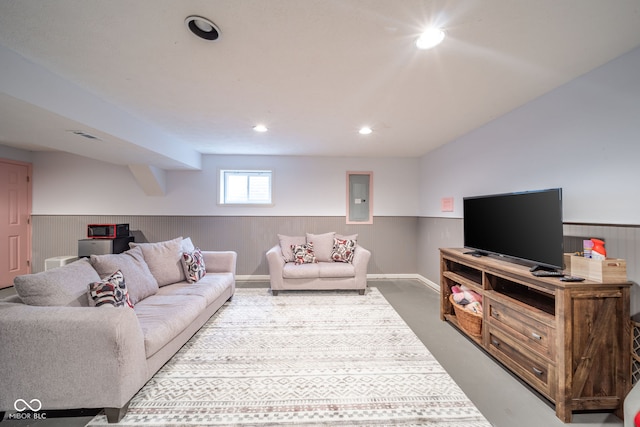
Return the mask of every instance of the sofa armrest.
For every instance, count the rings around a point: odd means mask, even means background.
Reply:
[[[371,256],[371,252],[358,244],[355,249],[354,253],[354,257],[352,262],[354,266],[356,273],[355,278],[358,289],[365,289],[366,287],[367,274],[368,264]]]
[[[235,251],[202,251],[203,256],[206,269],[207,272],[214,273],[225,273],[232,272],[235,278],[236,271],[237,255]]]
[[[280,245],[278,244],[269,249],[266,254],[269,269],[270,281],[272,289],[277,291],[283,289],[283,269],[286,262],[282,253]]]
[[[0,307],[0,382],[2,389],[0,396],[0,411],[13,411],[16,399],[40,399],[43,409],[60,409],[113,407],[118,408],[124,406],[145,383],[148,377],[143,334],[134,310],[127,308],[99,307],[44,307],[2,302]]]

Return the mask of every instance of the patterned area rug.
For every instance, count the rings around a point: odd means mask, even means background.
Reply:
[[[132,400],[128,412],[119,425],[135,426],[302,425],[411,425],[461,427],[491,427],[486,420],[376,288],[369,288],[365,297],[353,292],[283,292],[274,298],[268,289],[246,289],[238,289],[232,301],[226,303],[194,337],[158,372]],[[107,426],[106,417],[98,414],[88,426]]]

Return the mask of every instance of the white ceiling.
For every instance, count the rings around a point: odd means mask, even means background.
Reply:
[[[627,52],[640,46],[640,0],[458,0],[440,1],[416,0],[59,0],[1,0],[0,5],[0,144],[34,150],[59,150],[120,164],[146,164],[165,169],[198,169],[200,153],[219,154],[418,157]],[[198,39],[188,31],[183,19],[194,14],[210,18],[221,29],[222,37],[214,43]],[[446,29],[447,39],[433,50],[417,51],[414,39],[431,23]],[[102,139],[98,142],[67,132],[79,129]],[[256,134],[251,127],[260,122],[270,127],[267,134]],[[363,125],[372,126],[374,133],[364,137],[356,132]]]

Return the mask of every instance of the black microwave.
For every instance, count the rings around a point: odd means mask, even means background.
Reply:
[[[129,237],[129,224],[89,224],[87,227],[87,238],[99,238],[110,239],[124,237]]]

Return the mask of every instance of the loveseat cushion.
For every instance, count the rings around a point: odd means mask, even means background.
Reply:
[[[89,284],[101,280],[100,276],[87,260],[82,258],[67,265],[37,273],[18,276],[14,278],[15,290],[25,304],[37,306],[90,306],[87,292]]]
[[[325,278],[334,278],[355,277],[355,268],[353,264],[349,263],[322,262],[311,264],[303,264],[297,265],[291,262],[284,264],[282,275],[284,279],[302,279]]]
[[[156,280],[159,286],[164,286],[182,281],[186,278],[182,265],[182,250],[181,245],[183,240],[182,236],[171,240],[153,243],[130,243],[129,246],[133,248],[137,247],[141,248],[144,258],[153,276]]]
[[[324,278],[334,278],[355,277],[355,273],[356,274],[354,265],[350,263],[332,262],[326,263],[319,263],[319,277]]]
[[[147,297],[155,294],[158,289],[158,283],[150,271],[143,256],[141,248],[136,247],[119,254],[91,255],[91,263],[102,279],[109,276],[118,270],[122,272],[127,286],[131,303],[135,305],[140,301]]]
[[[306,233],[306,239],[307,243],[313,243],[314,252],[315,256],[319,262],[330,262],[333,249],[334,243],[335,232],[330,232],[328,233],[320,234],[316,234]]]
[[[319,277],[319,272],[320,270],[319,263],[313,263],[301,264],[297,265],[292,262],[287,262],[283,268],[282,277],[286,279],[298,279],[315,278]]]
[[[292,249],[292,246],[304,245],[306,242],[306,236],[290,236],[278,234],[278,237],[283,257],[286,262],[294,261]]]
[[[134,309],[138,318],[143,333],[146,357],[149,358],[163,347],[190,325],[206,307],[205,298],[197,295],[152,295],[136,305]]]

